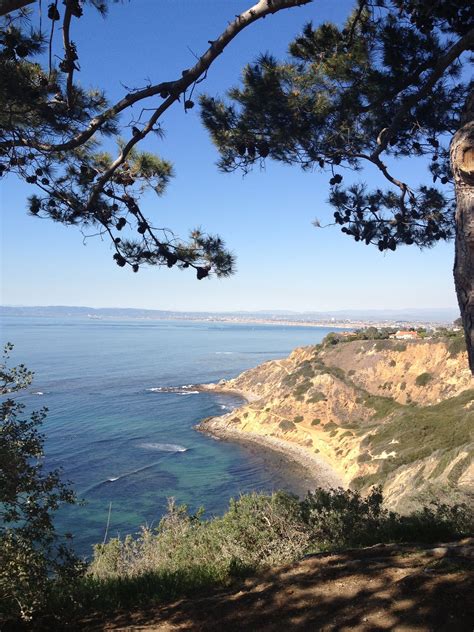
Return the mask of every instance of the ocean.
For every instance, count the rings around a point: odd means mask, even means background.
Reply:
[[[171,496],[194,511],[203,505],[206,517],[222,513],[231,497],[254,490],[269,491],[282,488],[299,493],[301,485],[297,475],[282,459],[271,458],[257,447],[218,441],[197,432],[192,427],[202,418],[224,414],[243,402],[237,396],[182,390],[182,386],[228,379],[265,361],[286,356],[294,347],[318,343],[330,330],[310,327],[181,321],[99,320],[83,318],[66,318],[3,317],[1,321],[2,343],[10,340],[15,346],[10,365],[23,363],[35,372],[34,382],[28,390],[16,395],[26,406],[26,412],[44,407],[49,411],[42,430],[45,436],[46,469],[62,468],[64,481],[68,479],[84,504],[62,508],[55,517],[59,532],[73,532],[75,550],[84,557],[91,556],[92,544],[103,541],[110,508],[109,538],[137,532],[141,525],[157,526]]]

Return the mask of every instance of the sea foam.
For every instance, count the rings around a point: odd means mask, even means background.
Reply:
[[[191,390],[193,387],[193,385],[186,385],[178,387],[169,386],[159,387],[154,387],[146,389],[147,391],[157,393],[171,393],[181,395],[188,395],[197,394],[201,391],[195,390]]]
[[[161,443],[148,442],[146,443],[142,443],[137,446],[143,449],[154,450],[166,452],[184,452],[189,449],[185,447],[180,445],[175,444]]]

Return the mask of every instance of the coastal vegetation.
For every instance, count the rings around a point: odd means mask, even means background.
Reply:
[[[35,411],[28,417],[24,417],[24,405],[13,399],[12,395],[30,385],[34,374],[23,365],[8,367],[9,354],[13,348],[12,344],[6,343],[0,368],[0,395],[5,396],[0,407],[0,627],[2,619],[29,620],[38,612],[48,607],[52,589],[62,591],[66,598],[70,596],[75,580],[83,574],[84,566],[74,553],[71,544],[72,535],[62,535],[56,532],[53,520],[54,513],[61,505],[75,503],[75,497],[71,488],[60,480],[60,471],[45,471],[43,466],[44,448],[44,437],[40,431],[48,410]]]
[[[228,586],[256,573],[300,560],[304,555],[383,543],[413,542],[426,543],[451,540],[473,533],[473,513],[464,505],[451,506],[435,503],[403,517],[385,508],[381,488],[374,488],[365,498],[355,491],[316,489],[301,500],[285,491],[271,494],[252,493],[231,500],[227,511],[220,517],[205,518],[203,510],[191,515],[185,506],[178,506],[171,498],[167,512],[156,529],[144,527],[138,535],[112,539],[95,547],[93,560],[81,576],[76,575],[66,579],[51,575],[41,587],[47,598],[33,603],[29,612],[37,623],[58,625],[97,612],[111,613],[119,609],[128,609],[161,603],[184,596],[198,597],[213,588]],[[13,629],[22,616],[15,609],[15,600],[10,596],[2,595],[0,606],[5,629]]]

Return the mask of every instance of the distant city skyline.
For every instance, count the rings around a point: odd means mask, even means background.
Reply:
[[[218,155],[201,124],[197,106],[186,114],[179,108],[170,111],[163,123],[165,139],[147,140],[142,146],[173,162],[176,174],[163,198],[145,195],[143,207],[149,216],[183,236],[198,224],[207,232],[220,234],[237,256],[237,272],[232,278],[197,281],[191,271],[143,269],[137,274],[115,266],[109,244],[96,237],[84,238],[78,230],[26,215],[26,198],[35,191],[12,178],[2,180],[0,195],[1,203],[2,278],[1,301],[5,304],[42,305],[81,305],[196,311],[287,309],[299,311],[318,311],[365,308],[457,307],[452,276],[453,244],[442,244],[421,253],[413,246],[382,254],[375,248],[355,243],[335,228],[315,229],[310,223],[317,216],[323,225],[332,222],[332,210],[327,203],[329,176],[269,162],[264,169],[245,176],[219,173],[215,165]],[[191,51],[204,51],[210,38],[220,32],[234,15],[248,7],[248,2],[233,0],[225,3],[209,0],[211,11],[202,11],[200,3],[162,1],[159,5],[143,2],[137,12],[127,4],[113,4],[105,21],[88,8],[76,27],[81,57],[81,81],[104,87],[111,100],[123,95],[125,85],[133,88],[154,80],[174,78],[195,59]],[[221,94],[237,83],[243,66],[265,50],[283,58],[288,45],[308,21],[332,20],[340,23],[354,2],[321,0],[298,9],[285,11],[255,24],[240,34],[212,67],[207,78],[197,89],[210,94]],[[425,183],[430,177],[421,161],[404,159],[397,164],[397,174],[409,174]],[[368,169],[358,174],[345,171],[345,182],[366,181],[370,187],[381,185],[377,173]],[[140,33],[140,45],[133,43]]]

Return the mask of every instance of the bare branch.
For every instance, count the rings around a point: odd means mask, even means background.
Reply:
[[[159,95],[166,99],[164,109],[160,111],[160,115],[187,89],[203,75],[231,41],[245,28],[254,22],[278,11],[307,4],[312,0],[259,0],[255,5],[238,16],[232,21],[218,38],[212,42],[210,46],[193,67],[184,73],[182,77],[173,81],[163,82],[128,94],[114,105],[92,119],[87,128],[66,142],[56,144],[40,143],[23,137],[13,142],[6,143],[2,145],[31,147],[43,152],[51,152],[64,151],[77,148],[87,142],[104,123],[134,104],[147,98]]]

